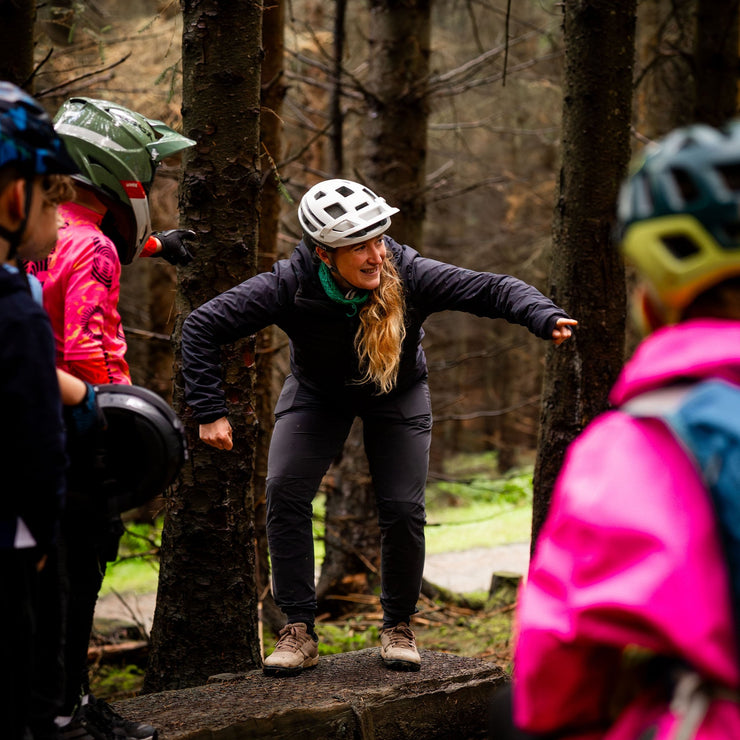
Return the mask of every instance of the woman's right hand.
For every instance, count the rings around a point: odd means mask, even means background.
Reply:
[[[229,450],[233,449],[232,428],[227,417],[224,416],[213,422],[199,425],[199,436],[202,441],[218,449]]]

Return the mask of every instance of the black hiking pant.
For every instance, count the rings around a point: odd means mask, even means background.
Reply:
[[[273,593],[276,603],[286,615],[289,623],[302,622],[313,625],[316,608],[315,575],[312,524],[312,502],[324,475],[341,450],[356,416],[363,421],[363,440],[375,491],[381,535],[381,603],[384,614],[384,627],[394,626],[415,613],[423,576],[425,548],[424,530],[425,512],[424,499],[432,424],[430,397],[426,380],[419,381],[410,389],[390,397],[380,396],[368,398],[351,389],[330,397],[319,395],[302,385],[292,376],[287,377],[275,409],[275,424],[269,451],[266,487],[267,505],[266,528],[271,561]]]

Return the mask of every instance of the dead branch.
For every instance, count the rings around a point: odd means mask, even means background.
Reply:
[[[131,51],[118,61],[97,70],[83,74],[52,87],[39,92],[35,95],[38,99],[59,91],[68,89],[70,86],[80,82],[81,80],[88,79],[104,72],[109,71],[122,64],[132,55]]]
[[[435,422],[454,420],[468,420],[477,418],[496,417],[503,415],[527,406],[538,404],[541,398],[538,395],[501,409],[495,410],[472,412],[468,414],[451,414],[435,417]]]

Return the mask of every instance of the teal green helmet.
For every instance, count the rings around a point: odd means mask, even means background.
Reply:
[[[647,147],[636,161],[620,192],[617,217],[619,238],[626,260],[635,266],[650,288],[653,295],[665,309],[670,320],[676,320],[680,314],[700,293],[730,277],[740,275],[740,121],[733,121],[720,130],[701,124],[675,130],[660,141]]]
[[[178,133],[160,121],[149,119],[124,107],[108,101],[80,97],[67,100],[60,108],[54,120],[54,127],[81,171],[75,178],[79,183],[92,189],[109,210],[101,226],[115,244],[123,263],[130,263],[139,252],[151,233],[151,225],[148,195],[158,165],[163,159],[193,146],[196,142]]]

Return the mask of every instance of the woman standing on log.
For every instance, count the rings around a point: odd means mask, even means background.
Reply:
[[[221,383],[218,348],[275,323],[289,336],[291,369],[276,405],[267,476],[267,530],[275,601],[288,617],[273,653],[263,662],[266,675],[293,675],[318,663],[318,639],[313,628],[316,608],[311,503],[330,464],[340,452],[356,416],[363,420],[365,446],[376,495],[381,535],[382,608],[381,657],[390,669],[419,671],[420,659],[409,623],[420,592],[424,563],[424,500],[432,422],[426,362],[421,345],[423,320],[436,311],[457,310],[525,325],[533,334],[559,344],[568,338],[576,322],[533,287],[511,276],[476,272],[421,257],[413,248],[395,243],[386,233],[397,210],[360,183],[335,178],[313,186],[301,200],[298,215],[304,236],[290,258],[276,262],[271,272],[257,275],[201,306],[184,321],[182,344],[186,399],[200,425],[200,439],[224,451],[232,448],[232,433]]]

